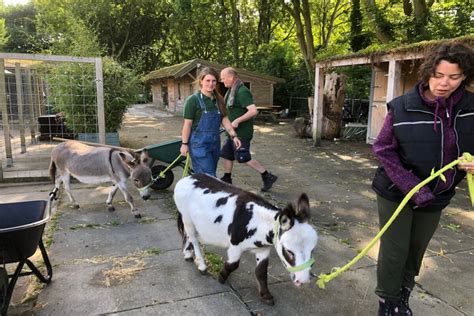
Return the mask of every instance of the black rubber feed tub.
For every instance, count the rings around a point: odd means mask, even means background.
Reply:
[[[46,224],[50,219],[50,206],[47,210],[48,201],[43,200],[30,201],[0,204],[0,265],[1,273],[5,273],[6,264],[17,264],[15,272],[6,278],[10,280],[7,286],[3,283],[3,288],[0,292],[0,313],[2,316],[7,314],[8,307],[14,287],[19,276],[35,275],[39,278],[41,282],[49,283],[52,276],[52,268],[42,241],[43,232]],[[42,274],[28,258],[33,255],[39,246],[47,272],[46,276]],[[29,271],[22,271],[25,264],[29,267]]]

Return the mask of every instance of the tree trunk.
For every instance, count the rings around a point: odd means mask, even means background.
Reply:
[[[428,20],[428,9],[425,0],[415,0],[413,3],[414,8],[414,12],[415,26],[414,33],[416,34],[418,39],[425,39],[427,38],[427,34],[426,27]]]
[[[330,73],[326,75],[325,81],[323,101],[323,111],[322,134],[322,139],[332,139],[340,137],[342,120],[342,112],[345,95],[345,83],[346,79],[345,76],[335,73]]]
[[[271,32],[271,3],[267,0],[259,0],[259,19],[257,31],[257,46],[260,46],[262,44],[267,44],[270,42]]]
[[[389,26],[389,22],[385,19],[382,12],[380,12],[374,0],[364,0],[365,5],[367,14],[370,18],[371,23],[374,27],[376,37],[383,43],[388,43],[393,40],[393,35],[390,30]]]
[[[301,50],[307,71],[308,77],[314,89],[314,70],[315,66],[314,55],[314,45],[312,32],[311,25],[309,10],[309,5],[307,0],[303,0],[303,9],[301,5],[300,0],[292,0],[291,5],[287,3],[284,0],[280,0],[282,5],[292,16],[295,22],[297,38],[299,46]],[[301,18],[303,14],[304,22]],[[304,23],[310,23],[308,26]]]
[[[232,36],[232,49],[234,62],[237,67],[241,66],[240,65],[240,57],[239,50],[240,42],[239,38],[240,20],[240,12],[238,11],[237,4],[237,0],[231,0],[231,12],[232,28],[231,32]]]

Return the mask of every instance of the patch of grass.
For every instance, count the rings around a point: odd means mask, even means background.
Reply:
[[[157,218],[155,217],[145,217],[147,216],[140,218],[138,221],[139,224],[149,224],[153,223],[157,221]]]
[[[350,246],[351,244],[351,240],[348,238],[344,238],[346,239],[340,239],[340,242],[346,245]]]
[[[210,251],[204,250],[204,255],[208,273],[212,275],[213,277],[217,279],[219,273],[223,267],[224,263],[224,259],[219,255]]]
[[[70,230],[77,230],[85,228],[98,228],[103,226],[100,224],[79,224],[69,227]]]
[[[53,234],[60,229],[58,223],[58,221],[61,215],[59,211],[56,211],[51,217],[51,219],[48,225],[44,238],[44,244],[46,249],[48,249],[53,243]]]
[[[460,233],[461,231],[461,225],[457,224],[453,224],[453,223],[451,224],[445,224],[441,225],[442,228],[453,231],[453,232]]]
[[[104,224],[79,224],[69,227],[70,230],[77,230],[86,228],[91,229],[100,228],[113,227],[118,226],[122,224],[123,223],[116,219],[113,220]]]
[[[40,282],[38,278],[34,277],[35,278],[31,278],[30,282],[29,282],[21,300],[21,304],[22,304],[36,300],[37,297],[45,285],[44,283]]]
[[[148,248],[150,249],[146,249],[145,252],[146,253],[150,255],[158,255],[162,253],[160,249],[158,248]]]
[[[119,220],[115,219],[107,223],[108,226],[118,226],[122,224]]]

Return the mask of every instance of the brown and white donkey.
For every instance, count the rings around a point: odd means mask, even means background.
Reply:
[[[291,274],[294,284],[299,286],[310,281],[310,270],[313,263],[312,252],[317,242],[317,233],[309,222],[310,209],[309,200],[306,194],[301,194],[296,209],[290,204],[281,209],[274,206],[261,197],[228,184],[213,177],[203,174],[195,174],[179,180],[175,187],[174,194],[174,200],[179,211],[178,218],[178,228],[183,238],[183,252],[185,260],[194,260],[200,272],[206,272],[206,264],[200,248],[199,241],[206,244],[227,248],[227,260],[219,276],[219,281],[224,284],[230,273],[238,268],[241,255],[244,251],[251,251],[255,253],[257,266],[255,272],[258,283],[260,296],[263,302],[272,305],[274,301],[267,285],[268,260],[271,248],[274,246],[282,263]]]

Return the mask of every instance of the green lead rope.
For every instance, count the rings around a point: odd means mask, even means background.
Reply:
[[[361,258],[365,256],[368,252],[381,237],[393,222],[413,195],[419,191],[422,187],[440,175],[440,179],[444,179],[444,172],[462,162],[472,162],[472,155],[468,153],[463,153],[462,158],[454,161],[444,167],[436,172],[432,173],[430,177],[421,182],[412,189],[405,197],[389,220],[373,239],[357,256],[344,266],[341,268],[336,267],[332,269],[330,274],[320,274],[316,283],[321,289],[324,289],[327,283],[338,276],[360,260]],[[474,207],[474,189],[472,175],[473,174],[467,173],[467,179],[469,192],[472,206]]]
[[[184,167],[182,176],[183,178],[187,176],[188,176],[189,171],[190,157],[189,153],[187,153],[186,156],[185,166]]]

